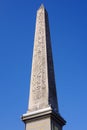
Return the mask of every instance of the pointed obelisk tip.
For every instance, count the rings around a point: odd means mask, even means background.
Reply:
[[[41,4],[40,8],[44,8],[44,6],[45,5]]]

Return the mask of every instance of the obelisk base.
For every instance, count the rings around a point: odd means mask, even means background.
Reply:
[[[51,107],[47,108],[34,112],[28,112],[22,116],[22,120],[25,124],[25,130],[62,130],[62,126],[65,125],[66,121],[58,114],[51,110],[53,109],[49,108]]]

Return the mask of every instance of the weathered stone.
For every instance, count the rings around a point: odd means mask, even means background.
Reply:
[[[53,65],[52,53],[51,44],[50,35],[48,19],[47,11],[45,10],[43,6],[42,5],[38,11],[37,11],[36,28],[35,32],[34,47],[33,54],[32,69],[31,76],[30,93],[29,104],[28,111],[34,111],[40,109],[45,108],[49,106],[53,108],[56,111],[58,111],[57,100],[55,84],[54,70]]]

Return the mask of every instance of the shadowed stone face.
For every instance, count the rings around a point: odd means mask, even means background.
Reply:
[[[38,11],[37,10],[36,27],[35,31],[34,46],[33,55],[32,68],[31,77],[30,92],[29,105],[28,110],[30,111],[34,111],[39,109],[46,108],[49,106],[50,106],[57,111],[58,111],[57,104],[57,98],[56,94],[55,81],[53,65],[52,54],[50,38],[49,26],[47,13],[43,6],[42,5]]]

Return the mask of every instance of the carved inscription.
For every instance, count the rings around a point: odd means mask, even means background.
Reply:
[[[35,34],[34,44],[33,59],[32,65],[31,80],[30,92],[29,109],[31,111],[36,110],[41,108],[45,108],[49,105],[51,105],[55,110],[59,109],[57,107],[57,99],[55,85],[54,69],[53,64],[52,58],[51,45],[50,37],[49,26],[47,13],[45,9],[44,8],[40,8],[37,13],[36,27]],[[56,127],[55,129],[57,129]]]
[[[34,46],[34,53],[33,58],[32,73],[31,83],[32,93],[32,98],[34,103],[36,104],[41,101],[44,96],[45,98],[46,92],[46,46],[45,35],[44,14],[44,10],[42,10],[38,13],[37,18],[37,29],[36,27],[37,32],[35,41]]]

